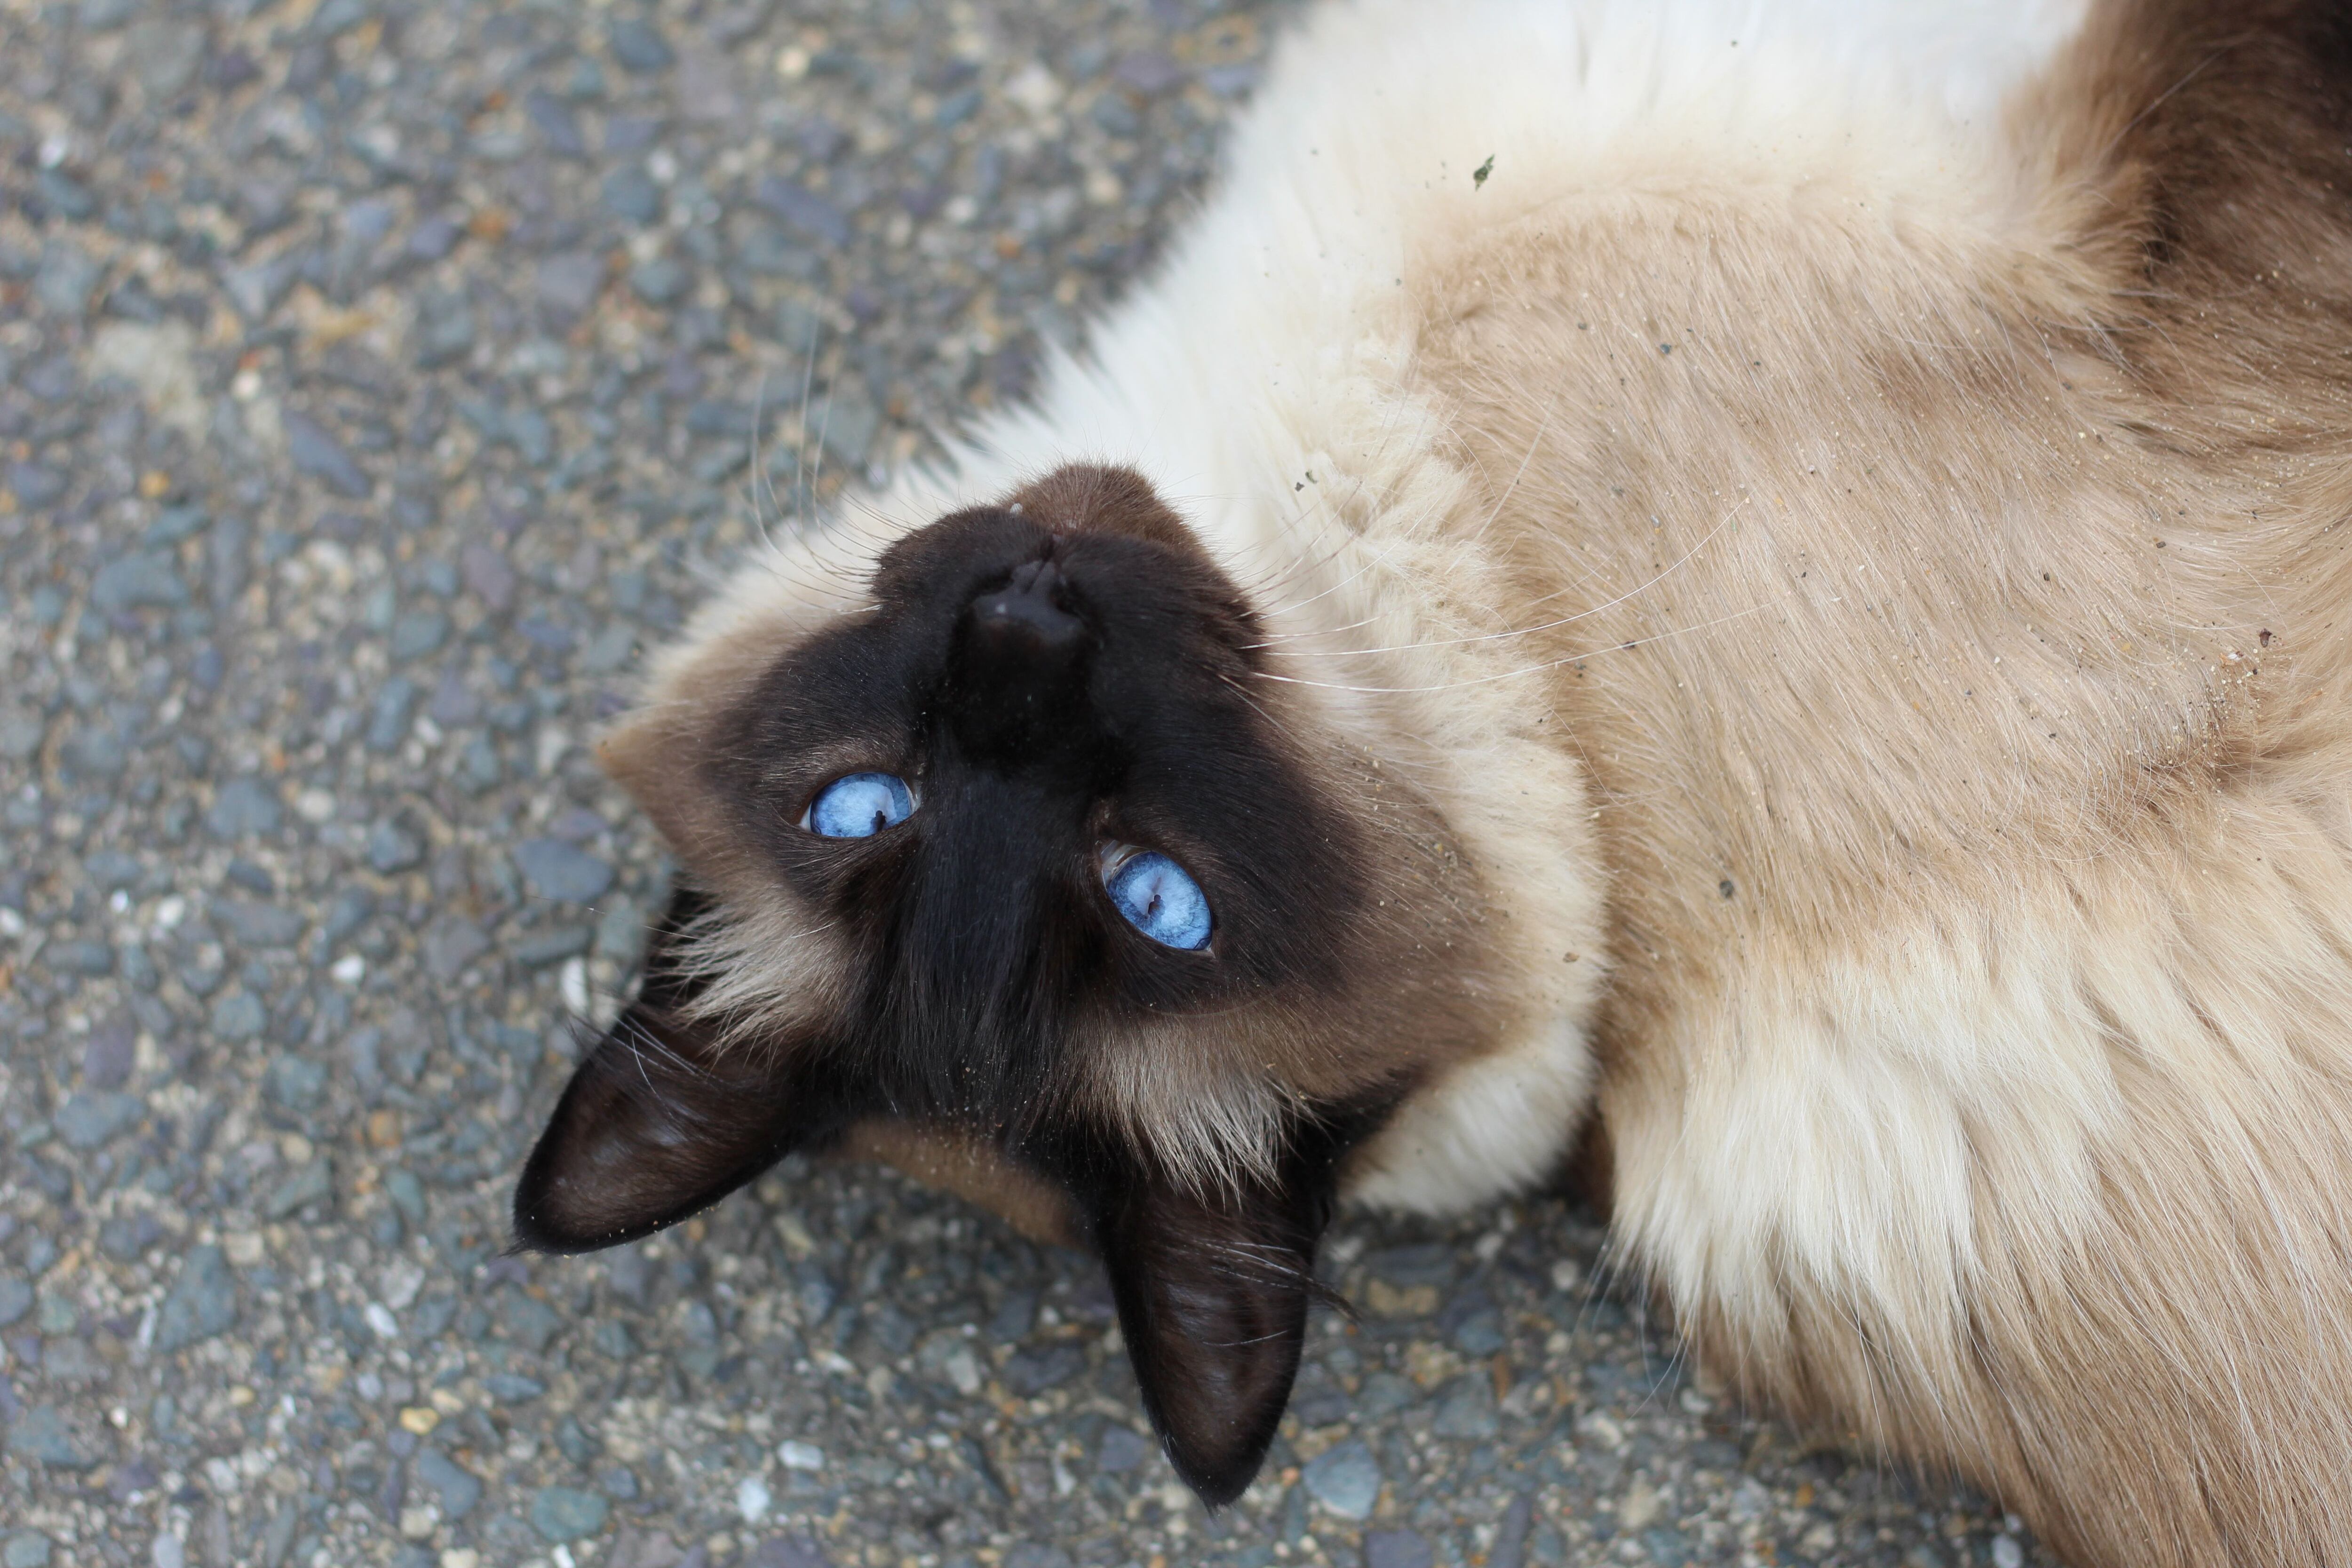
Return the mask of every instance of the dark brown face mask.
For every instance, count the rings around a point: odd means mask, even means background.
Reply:
[[[725,897],[682,889],[652,944],[639,995],[579,1068],[522,1173],[513,1215],[520,1247],[572,1253],[624,1243],[688,1216],[797,1150],[821,1153],[876,1120],[953,1129],[1062,1196],[1073,1233],[1103,1258],[1145,1405],[1180,1475],[1211,1505],[1231,1501],[1255,1475],[1290,1393],[1341,1158],[1385,1118],[1405,1086],[1384,1081],[1338,1097],[1285,1096],[1275,1156],[1263,1168],[1184,1181],[1107,1121],[1087,1090],[1089,1053],[1127,1020],[1237,1016],[1269,997],[1346,994],[1348,931],[1367,900],[1353,835],[1248,689],[1259,630],[1240,595],[1138,479],[1105,470],[1065,470],[1087,477],[1083,527],[1056,515],[1052,480],[1013,507],[961,512],[906,538],[880,561],[871,614],[846,618],[782,656],[683,767],[723,810],[734,844],[847,955],[837,1000],[790,1023],[710,1016],[696,933],[730,915]],[[1205,900],[1205,928],[1120,870],[1174,867],[1156,886]]]

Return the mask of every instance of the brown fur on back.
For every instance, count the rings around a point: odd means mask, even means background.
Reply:
[[[1449,408],[1464,468],[1487,478],[1465,520],[1489,528],[1556,628],[1528,637],[1592,782],[1613,889],[1602,1102],[1624,1235],[1712,1358],[1758,1396],[1992,1488],[2085,1564],[2352,1563],[2352,13],[2338,5],[2135,2],[2104,7],[2048,78],[2010,107],[2020,163],[2007,202],[1926,192],[1670,184],[1572,196],[1424,260],[1421,377]]]

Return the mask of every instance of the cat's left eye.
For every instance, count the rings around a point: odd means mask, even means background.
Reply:
[[[905,820],[914,811],[915,800],[907,782],[894,774],[861,772],[837,779],[818,793],[804,813],[800,826],[822,837],[840,838],[869,837]]]
[[[1102,852],[1102,872],[1105,889],[1123,917],[1142,934],[1163,946],[1194,952],[1207,946],[1214,925],[1210,904],[1199,884],[1174,860],[1163,854],[1116,844]]]

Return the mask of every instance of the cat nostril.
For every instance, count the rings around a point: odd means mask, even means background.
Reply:
[[[1066,581],[1051,562],[1033,562],[1021,566],[1006,587],[981,595],[971,602],[971,612],[973,630],[998,646],[1024,645],[1037,652],[1065,652],[1076,647],[1086,637],[1086,623],[1055,602]]]

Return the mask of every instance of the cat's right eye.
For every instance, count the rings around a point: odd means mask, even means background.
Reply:
[[[904,821],[914,811],[915,800],[908,783],[896,775],[880,773],[864,773],[846,775],[827,785],[815,795],[803,816],[799,826],[822,837],[836,838],[869,837]]]

